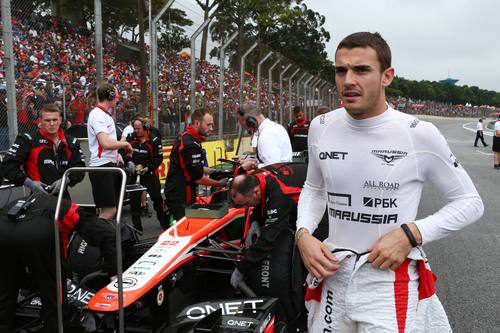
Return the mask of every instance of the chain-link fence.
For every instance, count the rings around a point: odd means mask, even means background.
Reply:
[[[265,45],[248,36],[228,31],[223,39],[212,41],[209,37],[205,48],[198,41],[194,50],[185,47],[206,18],[200,8],[190,7],[187,2],[174,2],[177,7],[164,12],[159,21],[154,21],[162,8],[150,8],[156,40],[155,48],[150,47],[147,1],[143,7],[115,8],[108,2],[102,2],[102,51],[96,50],[95,27],[99,25],[92,3],[83,6],[71,1],[62,1],[59,7],[43,1],[16,0],[10,2],[14,67],[14,84],[9,84],[5,65],[6,61],[4,28],[7,24],[2,24],[2,45],[0,70],[0,150],[6,150],[13,139],[9,132],[6,91],[15,89],[15,111],[8,111],[17,116],[17,132],[27,132],[36,129],[39,110],[44,103],[57,103],[69,124],[84,124],[96,101],[94,93],[99,69],[98,58],[102,53],[102,77],[117,87],[120,97],[115,111],[117,122],[125,122],[139,114],[148,116],[167,141],[171,141],[187,124],[193,107],[207,107],[214,112],[215,134],[219,137],[235,136],[238,129],[236,113],[243,101],[256,100],[266,116],[285,125],[291,121],[291,111],[294,104],[306,107],[311,115],[313,109],[330,98],[312,86],[315,77]],[[179,10],[192,18],[191,25],[184,26],[185,44],[176,45],[184,39],[176,37],[175,15],[179,15]],[[157,75],[151,75],[150,56],[155,54]],[[191,81],[192,71],[192,55],[195,59],[195,81]],[[157,101],[153,88],[157,85]],[[205,59],[200,60],[202,47]],[[223,54],[220,48],[226,43]],[[208,26],[209,35],[212,28]]]

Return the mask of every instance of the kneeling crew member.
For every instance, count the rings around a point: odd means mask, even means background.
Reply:
[[[293,256],[294,248],[294,238],[298,196],[305,181],[307,168],[305,163],[277,163],[258,170],[251,174],[244,174],[236,176],[233,181],[231,191],[231,198],[236,205],[254,208],[250,219],[251,223],[246,243],[247,247],[244,251],[244,260],[239,263],[231,278],[231,283],[235,288],[244,278],[257,295],[276,297],[280,299],[289,326],[294,326],[293,322],[301,312],[303,300],[303,276],[299,256]]]
[[[165,216],[165,207],[163,199],[161,195],[161,185],[158,176],[158,167],[162,164],[163,158],[163,149],[160,137],[148,128],[145,124],[143,119],[137,118],[132,121],[134,132],[127,136],[126,141],[130,143],[133,149],[132,157],[125,157],[128,173],[133,175],[140,174],[140,183],[145,187],[150,196],[160,224],[164,230],[168,227]],[[143,230],[141,220],[141,196],[142,192],[136,191],[131,193],[131,204],[132,220],[135,227],[141,231]]]
[[[207,109],[196,109],[191,116],[192,123],[177,139],[171,151],[169,167],[165,188],[166,203],[169,211],[177,221],[185,215],[185,208],[195,202],[198,185],[215,186],[226,186],[228,182],[226,178],[219,181],[211,179],[209,175],[211,168],[204,167],[203,163],[201,143],[207,140],[212,131],[214,126],[213,117]]]
[[[54,237],[53,221],[57,201],[56,197],[40,193],[36,193],[27,198],[30,207],[16,215],[8,214],[18,201],[8,204],[5,209],[0,215],[0,259],[2,263],[0,267],[0,332],[12,332],[14,328],[15,315],[20,284],[27,266],[40,293],[42,302],[41,318],[44,323],[44,332],[50,333],[57,332],[57,304]],[[85,216],[76,205],[67,200],[62,200],[60,213],[59,228],[64,251],[60,251],[65,255],[71,233],[75,230],[88,244],[100,248],[103,258],[103,268],[111,278],[116,274],[116,254],[115,227],[93,216]],[[64,296],[67,283],[62,283]]]
[[[80,148],[79,141],[71,136],[66,134],[60,127],[62,120],[59,108],[54,104],[45,104],[40,111],[40,128],[31,133],[25,133],[18,135],[15,142],[8,151],[2,164],[0,173],[6,178],[17,186],[23,185],[36,192],[45,192],[44,185],[50,185],[50,194],[58,194],[64,172],[70,167],[85,167],[84,156]],[[69,185],[73,186],[83,179],[84,173],[74,173],[69,175]],[[69,197],[67,191],[64,196]]]

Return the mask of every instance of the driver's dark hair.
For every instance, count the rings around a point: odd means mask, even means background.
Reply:
[[[233,182],[232,186],[232,190],[233,190],[240,194],[245,196],[251,193],[251,192],[255,187],[259,185],[259,182],[256,176],[245,174],[238,177],[244,178],[235,182]]]
[[[382,72],[391,66],[391,52],[390,48],[387,43],[378,32],[373,33],[369,32],[358,32],[347,36],[340,42],[335,53],[336,54],[338,50],[343,48],[347,49],[360,48],[364,48],[369,47],[375,50],[377,57],[379,61]]]

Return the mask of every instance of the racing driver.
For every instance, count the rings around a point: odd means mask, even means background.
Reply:
[[[345,108],[315,118],[312,122],[308,140],[309,158],[307,178],[299,199],[296,241],[305,265],[310,273],[306,299],[309,310],[308,327],[310,332],[415,332],[450,332],[451,328],[442,306],[435,293],[434,277],[426,261],[421,245],[437,240],[481,218],[484,209],[482,201],[471,179],[450,150],[445,139],[434,125],[396,111],[386,104],[385,87],[389,86],[394,76],[394,70],[391,66],[391,50],[379,33],[361,32],[349,35],[341,41],[336,51],[336,85]],[[424,182],[433,182],[448,203],[432,215],[415,220]],[[311,236],[326,207],[329,219],[329,238],[323,243]]]

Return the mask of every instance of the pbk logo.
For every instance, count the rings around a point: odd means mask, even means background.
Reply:
[[[397,208],[396,198],[379,198],[363,197],[363,205],[366,207],[371,207],[375,208],[379,207],[386,208]]]

